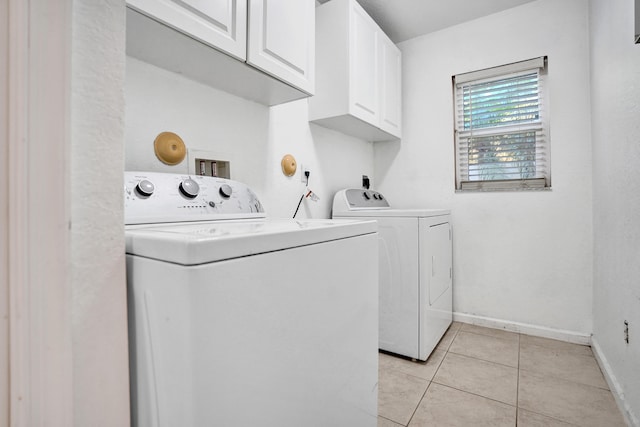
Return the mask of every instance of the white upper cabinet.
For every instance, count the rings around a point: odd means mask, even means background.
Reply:
[[[183,32],[204,43],[221,50],[243,61],[246,59],[247,9],[246,0],[128,0],[127,5],[179,31]]]
[[[332,0],[316,9],[316,28],[317,32],[316,61],[317,66],[316,83],[316,95],[309,100],[309,117],[312,122],[371,141],[381,141],[394,140],[401,137],[401,52],[355,0]]]
[[[381,45],[379,50],[381,54],[380,69],[380,89],[381,93],[380,114],[380,128],[386,132],[401,138],[401,95],[402,91],[401,82],[401,64],[402,60],[400,51],[391,40],[385,36],[380,38]]]
[[[287,0],[250,0],[249,11],[249,40],[247,58],[248,63],[268,73],[278,77],[311,94],[314,90],[315,82],[314,78],[315,66],[315,1]]]
[[[374,124],[378,123],[380,115],[379,70],[379,28],[361,7],[354,7],[351,15],[350,56],[350,69],[349,78],[352,103],[352,113],[363,120]]]
[[[127,54],[131,56],[228,92],[268,105],[273,105],[310,96],[314,93],[315,29],[315,0],[127,0]]]

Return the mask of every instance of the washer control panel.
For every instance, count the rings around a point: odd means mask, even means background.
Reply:
[[[243,183],[221,178],[202,176],[155,172],[133,172],[124,173],[124,194],[125,224],[150,224],[170,222],[257,218],[265,218],[264,209],[254,192]]]
[[[365,209],[378,208],[390,208],[389,204],[384,196],[380,193],[376,191],[361,189],[345,189],[345,195],[349,208],[356,209],[367,208]]]

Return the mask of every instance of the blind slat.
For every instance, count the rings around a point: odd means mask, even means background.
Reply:
[[[468,99],[472,97],[479,99],[498,95],[501,96],[518,96],[524,93],[530,93],[538,90],[537,75],[534,74],[530,77],[528,76],[524,79],[509,81],[499,85],[472,86],[458,85],[460,91],[458,95],[464,99]]]

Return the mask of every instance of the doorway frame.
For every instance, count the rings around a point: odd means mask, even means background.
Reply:
[[[0,343],[8,351],[0,356],[0,368],[8,374],[0,376],[0,415],[0,426],[73,426],[73,399],[70,258],[70,101],[72,0],[1,0],[2,28],[0,53],[5,64],[2,74],[2,146],[0,150],[1,185],[0,206],[0,231],[3,235],[0,262],[3,273],[0,278],[0,294],[5,303],[0,309],[6,311],[0,334]]]

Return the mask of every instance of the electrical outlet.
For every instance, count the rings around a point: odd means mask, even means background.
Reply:
[[[310,175],[311,171],[309,165],[303,164],[300,165],[301,177],[301,182],[306,183],[307,183],[307,178],[304,173],[308,171]]]

